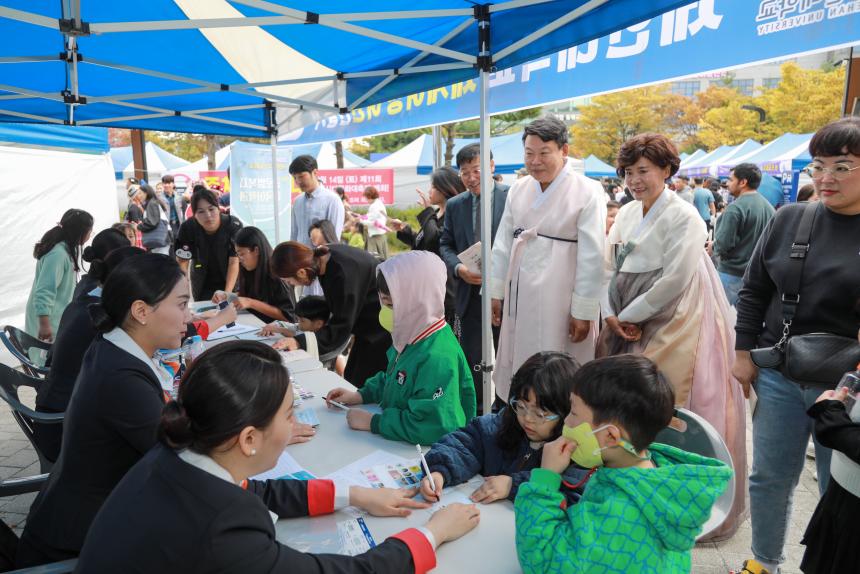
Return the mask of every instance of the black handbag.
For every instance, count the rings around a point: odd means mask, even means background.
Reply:
[[[775,346],[751,350],[750,358],[760,368],[779,368],[784,375],[797,383],[835,388],[844,373],[853,370],[860,360],[860,346],[855,338],[826,333],[814,333],[791,336],[791,325],[800,301],[799,293],[804,264],[809,248],[812,229],[818,211],[825,208],[817,202],[806,205],[791,248],[790,257],[792,264],[786,277],[785,288],[780,297],[783,317],[783,332],[780,340]]]

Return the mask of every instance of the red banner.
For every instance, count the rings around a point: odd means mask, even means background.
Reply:
[[[342,187],[345,191],[349,203],[353,206],[361,206],[370,203],[362,196],[366,187],[373,186],[378,192],[384,204],[389,205],[394,204],[394,178],[393,169],[358,169],[326,170],[318,170],[318,178],[325,187],[332,190],[337,187]],[[293,183],[293,191],[295,195],[299,191]]]

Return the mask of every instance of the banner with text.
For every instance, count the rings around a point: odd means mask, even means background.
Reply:
[[[490,75],[490,112],[494,114],[590,95],[603,93],[812,52],[860,44],[860,0],[701,0],[609,35],[512,68],[500,70]],[[281,142],[309,143],[340,140],[434,125],[477,117],[479,110],[478,86],[475,79],[354,110],[351,114],[335,115],[281,136]]]
[[[275,235],[275,213],[273,188],[272,150],[270,146],[236,141],[232,146],[230,157],[231,191],[231,214],[237,216],[244,225],[259,227],[274,247],[278,241]],[[291,210],[291,178],[288,170],[292,154],[289,148],[277,147],[277,166],[280,234],[278,238],[282,241],[290,238]]]
[[[362,206],[370,203],[363,195],[365,189],[370,186],[375,187],[384,204],[389,205],[394,204],[394,169],[366,169],[360,168],[358,169],[321,169],[317,171],[319,182],[332,191],[337,187],[343,188],[351,206]],[[293,181],[292,190],[293,199],[300,191]]]

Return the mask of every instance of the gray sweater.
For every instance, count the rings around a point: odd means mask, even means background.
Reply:
[[[743,276],[756,243],[770,220],[774,216],[775,210],[765,198],[756,192],[742,195],[729,205],[717,221],[713,247],[714,254],[719,257],[719,263],[717,267],[720,272],[739,277]]]

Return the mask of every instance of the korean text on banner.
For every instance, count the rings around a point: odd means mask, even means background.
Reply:
[[[272,244],[276,245],[273,189],[272,150],[271,146],[236,142],[233,146],[230,157],[231,201],[231,214],[239,218],[245,226],[258,226]],[[290,196],[291,180],[288,169],[292,156],[291,149],[278,147],[277,154],[277,162],[280,234],[281,238],[289,238],[291,221],[291,200]]]

